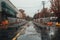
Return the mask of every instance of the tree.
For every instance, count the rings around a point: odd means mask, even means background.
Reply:
[[[51,2],[51,9],[55,14],[57,17],[60,17],[60,13],[59,15],[60,11],[60,0],[53,0],[49,1]]]
[[[56,21],[59,23],[60,23],[60,0],[52,0],[50,1],[51,3],[51,9],[57,17],[58,17]],[[58,30],[56,32],[55,37],[52,38],[52,40],[60,40],[60,28],[58,26],[57,28]]]
[[[24,19],[26,18],[25,10],[21,9],[19,9],[19,10],[22,15],[21,14],[23,20]]]
[[[41,10],[41,16],[44,17],[49,17],[50,15],[50,13],[48,9],[46,8],[45,8]]]
[[[29,21],[33,20],[33,18],[29,16],[28,17],[27,15],[26,20]]]
[[[33,18],[36,19],[38,19],[40,14],[38,13],[36,14],[35,14]]]
[[[45,8],[40,11],[42,12],[39,12],[36,14],[34,16],[35,19],[39,18],[50,17],[50,13],[48,9],[46,8]]]

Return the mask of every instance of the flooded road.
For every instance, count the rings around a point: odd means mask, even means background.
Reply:
[[[40,33],[37,33],[34,27],[34,24],[31,22],[28,23],[28,28],[27,26],[24,34],[19,36],[17,39],[18,40],[41,40],[41,36]]]

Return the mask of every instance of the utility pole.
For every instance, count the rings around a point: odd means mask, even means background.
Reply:
[[[38,18],[40,16],[39,13],[39,9],[38,12]]]
[[[38,12],[39,14],[39,10],[37,10]]]
[[[42,1],[43,9],[45,8],[45,1]]]
[[[45,5],[45,1],[42,1],[43,9],[43,14],[44,12],[45,13],[45,9],[44,11]],[[45,14],[44,14],[44,18],[45,18]]]

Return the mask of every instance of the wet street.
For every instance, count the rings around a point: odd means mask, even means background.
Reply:
[[[60,40],[60,13],[59,15],[60,11],[60,0],[0,0],[0,40]]]
[[[35,25],[31,22],[29,22],[27,27],[26,28],[25,33],[24,34],[19,36],[17,39],[18,40],[41,40],[41,36],[40,33],[37,33],[34,27]]]

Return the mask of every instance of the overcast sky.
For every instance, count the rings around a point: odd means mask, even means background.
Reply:
[[[24,9],[26,14],[27,15],[28,15],[32,17],[34,16],[34,13],[35,15],[38,11],[36,10],[41,10],[42,8],[42,1],[45,1],[45,7],[48,7],[49,9],[50,4],[48,0],[9,0],[19,9]]]

